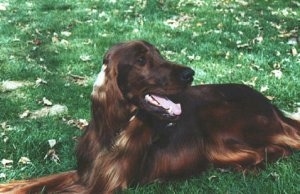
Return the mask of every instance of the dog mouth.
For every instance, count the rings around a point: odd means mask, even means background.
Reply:
[[[146,94],[144,97],[145,107],[147,110],[163,118],[168,119],[174,119],[178,118],[181,114],[182,113],[181,104],[173,102],[173,101],[168,98],[169,97],[159,95],[151,94]]]

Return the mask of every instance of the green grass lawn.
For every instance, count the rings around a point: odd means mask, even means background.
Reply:
[[[2,0],[0,4],[0,155],[0,183],[15,179],[25,179],[73,169],[77,166],[74,152],[77,138],[83,131],[77,126],[90,119],[90,95],[94,78],[100,69],[103,54],[114,43],[135,39],[144,39],[156,45],[168,59],[191,67],[196,70],[195,84],[208,83],[244,83],[252,86],[267,96],[281,109],[292,112],[297,110],[300,105],[300,2],[296,0],[287,1],[283,0],[163,0],[123,0],[30,0]],[[300,193],[300,152],[290,157],[268,165],[265,170],[246,174],[216,169],[211,169],[196,177],[190,179],[160,184],[157,183],[128,189],[123,193],[250,193]],[[45,107],[49,107],[58,104],[66,106],[69,112],[53,116],[32,118],[35,112]],[[22,87],[9,91],[3,87],[7,81],[17,81]],[[51,147],[48,140],[55,140],[56,144]]]

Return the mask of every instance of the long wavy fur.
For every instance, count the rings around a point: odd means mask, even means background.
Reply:
[[[285,116],[263,96],[256,91],[246,86],[237,84],[229,84],[190,86],[194,72],[189,68],[178,65],[165,60],[154,46],[144,41],[132,41],[113,46],[105,55],[102,68],[94,85],[91,98],[92,102],[92,118],[78,144],[76,153],[78,166],[76,170],[34,179],[22,181],[17,181],[0,185],[0,193],[103,193],[113,193],[133,185],[150,183],[156,180],[167,180],[177,178],[183,178],[200,173],[211,165],[225,168],[229,167],[239,170],[246,170],[261,166],[266,162],[290,155],[294,150],[300,150],[300,122]],[[155,96],[159,96],[169,103],[170,108],[163,108],[154,100],[159,98]],[[181,115],[175,115],[168,109],[174,108],[174,104],[180,104]],[[152,104],[145,100],[145,95],[152,96]]]

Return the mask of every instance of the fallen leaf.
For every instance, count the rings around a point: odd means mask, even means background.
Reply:
[[[40,78],[37,78],[36,82],[35,80],[36,86],[42,85],[40,84],[47,84],[47,81],[44,80]]]
[[[70,119],[72,120],[68,120],[67,123],[69,125],[75,126],[76,127],[80,129],[84,129],[88,124],[88,121],[85,119],[80,119],[76,120]]]
[[[52,102],[45,97],[43,97],[42,101],[43,105],[50,106],[54,105],[52,103]]]
[[[277,62],[273,64],[273,68],[276,69],[280,69],[281,68],[281,64]]]
[[[164,21],[164,24],[168,26],[172,29],[179,28],[177,27],[185,26],[189,27],[189,21],[193,20],[192,19],[192,17],[187,15],[182,15],[178,16],[174,16],[170,19],[166,19],[168,20]]]
[[[266,96],[267,99],[271,101],[276,98],[273,96]]]
[[[237,0],[235,1],[243,6],[247,6],[248,4],[248,2],[243,0]]]
[[[281,177],[280,176],[277,172],[273,172],[269,174],[269,177],[273,179],[277,180]]]
[[[197,61],[201,59],[201,56],[196,55],[198,56],[192,55],[188,56],[187,56],[189,60],[193,61]]]
[[[89,61],[91,60],[91,56],[89,55],[84,54],[80,56],[80,59],[85,62],[88,61]]]
[[[86,86],[88,81],[88,78],[86,77],[81,76],[72,74],[70,74],[71,81],[72,81],[79,85]]]
[[[8,91],[12,91],[25,86],[29,85],[29,83],[28,82],[16,81],[3,81],[1,85],[0,86],[0,90],[4,91],[2,92]]]
[[[258,36],[257,37],[253,39],[253,43],[261,44],[263,41],[263,36],[260,35]]]
[[[256,85],[257,77],[252,77],[254,78],[250,78],[252,79],[248,81],[242,81],[243,83],[247,85],[255,87],[254,86]]]
[[[294,46],[298,44],[298,41],[296,37],[293,37],[289,39],[287,43],[289,45],[294,45]]]
[[[60,44],[64,46],[68,46],[69,44],[69,42],[67,40],[63,39],[60,41]]]
[[[84,42],[82,43],[85,45],[89,45],[93,43],[94,42],[90,39],[88,39]]]
[[[269,89],[268,86],[263,86],[260,88],[260,92],[262,92],[262,93],[268,90]]]
[[[0,3],[0,11],[6,11],[8,6],[9,6],[9,3]]]
[[[52,139],[48,140],[48,141],[50,148],[53,148],[56,144],[56,140],[55,139]]]
[[[188,5],[192,5],[198,7],[208,4],[203,0],[180,0],[177,6],[178,7],[183,7]]]
[[[5,136],[4,135],[3,142],[6,143],[9,139],[9,137]]]
[[[276,51],[275,54],[277,56],[281,56],[281,55],[280,51]]]
[[[59,39],[58,36],[53,36],[52,39],[52,43],[59,43]]]
[[[139,29],[135,28],[136,29],[133,29],[132,33],[139,33],[140,32]]]
[[[249,43],[243,43],[240,41],[238,41],[236,42],[237,48],[241,49],[239,48],[246,48],[253,49],[251,48]]]
[[[276,29],[279,30],[283,27],[279,24],[277,24],[273,22],[270,22],[270,25]]]
[[[20,113],[19,118],[23,119],[24,118],[28,117],[30,114],[30,112],[31,111],[28,110],[24,111],[21,115]]]
[[[4,167],[8,168],[13,167],[11,165],[13,164],[13,160],[3,159],[2,158],[1,162]]]
[[[59,159],[58,155],[57,155],[55,150],[54,149],[50,149],[45,156],[44,159],[50,158],[50,160],[55,161],[53,162],[58,163],[60,159]]]
[[[276,78],[281,79],[283,75],[282,71],[278,69],[271,71]]]
[[[53,116],[67,114],[68,110],[67,106],[56,104],[50,107],[44,107],[38,110],[31,112],[30,118],[33,119],[35,119],[48,116]]]
[[[292,4],[296,5],[294,6],[300,7],[300,2],[294,1],[292,1]]]
[[[103,11],[100,13],[99,13],[98,17],[101,18],[108,18],[110,16],[108,14]]]
[[[208,180],[211,181],[214,179],[219,178],[215,175],[213,175],[209,177]]]
[[[11,126],[9,125],[8,125],[6,121],[1,123],[0,124],[1,128],[5,131],[3,132],[7,131],[11,131],[15,129]]]
[[[278,37],[279,37],[283,38],[292,37],[291,39],[292,39],[297,35],[298,31],[295,29],[294,29],[290,31],[283,30],[279,31],[279,33]]]
[[[297,50],[294,46],[291,50],[292,57],[293,56],[297,56],[298,54]]]
[[[21,157],[18,162],[18,163],[25,164],[31,164],[31,162],[29,158],[27,157]]]
[[[62,35],[67,37],[71,36],[72,33],[67,31],[62,31],[61,33]]]

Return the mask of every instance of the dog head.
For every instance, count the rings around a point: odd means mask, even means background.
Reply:
[[[179,94],[181,92],[192,83],[194,74],[192,69],[165,60],[154,46],[144,41],[130,41],[132,42],[123,43],[113,46],[105,55],[101,72],[100,72],[94,85],[94,90],[99,96],[99,88],[103,87],[107,88],[103,92],[102,96],[106,95],[106,98],[115,98],[112,96],[107,96],[108,91],[114,96],[127,101],[138,109],[144,110],[162,119],[175,119],[179,117],[181,113],[181,108],[180,104],[172,101],[172,96]],[[111,102],[115,104],[119,102]]]

